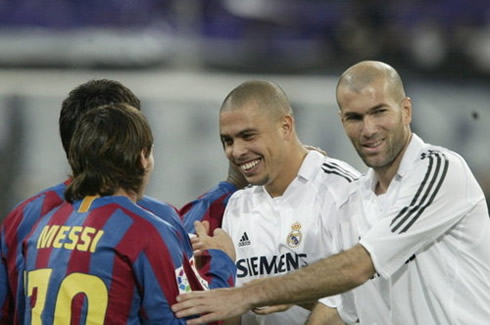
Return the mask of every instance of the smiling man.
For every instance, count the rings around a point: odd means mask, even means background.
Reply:
[[[343,310],[349,310],[342,303],[340,313],[342,318],[367,324],[487,324],[490,298],[490,221],[483,191],[463,158],[451,150],[426,143],[411,131],[412,104],[410,98],[406,97],[399,73],[389,65],[376,61],[363,61],[347,69],[340,78],[337,88],[337,96],[342,124],[358,153],[371,169],[358,180],[357,189],[346,205],[354,208],[352,215],[342,214],[339,219],[339,232],[335,235],[343,251],[292,273],[257,281],[241,288],[187,294],[178,297],[179,303],[172,307],[179,317],[191,314],[207,313],[198,319],[191,320],[187,324],[198,324],[214,319],[225,319],[259,306],[298,302],[349,291],[354,297],[351,313],[343,315]],[[323,307],[319,303],[315,309],[315,314]],[[317,321],[324,325],[328,321]],[[362,208],[355,212],[355,206]]]
[[[280,87],[271,81],[246,81],[233,89],[223,102],[219,117],[220,135],[225,153],[232,165],[237,166],[251,186],[234,194],[228,202],[223,221],[223,229],[229,233],[234,243],[237,254],[237,285],[240,286],[252,280],[290,272],[310,264],[335,252],[329,228],[335,219],[344,213],[344,204],[347,200],[351,182],[359,176],[358,172],[346,163],[326,156],[314,150],[308,151],[300,141],[296,133],[293,112],[286,95]],[[268,315],[262,315],[277,309],[261,309],[242,317],[242,324],[302,324],[308,318],[309,310],[295,305],[289,310]],[[327,302],[335,307],[335,300]],[[306,304],[307,309],[312,304]]]

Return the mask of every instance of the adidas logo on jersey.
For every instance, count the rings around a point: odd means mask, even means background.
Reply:
[[[251,243],[248,236],[246,232],[244,232],[241,238],[238,243],[238,247],[242,247],[251,245]]]

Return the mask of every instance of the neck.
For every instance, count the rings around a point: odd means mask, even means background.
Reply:
[[[139,199],[138,195],[135,193],[127,191],[121,188],[120,188],[114,192],[113,196],[122,196],[126,197],[132,201],[134,203],[136,203]]]
[[[308,151],[301,143],[297,143],[294,147],[290,154],[286,155],[288,163],[283,166],[281,175],[276,181],[270,184],[265,185],[265,188],[269,194],[273,197],[277,197],[282,196],[286,189],[289,185],[296,177],[303,162],[308,152]]]

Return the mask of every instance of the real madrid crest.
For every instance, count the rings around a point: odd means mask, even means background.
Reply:
[[[301,242],[302,238],[301,227],[300,223],[296,222],[291,226],[291,232],[288,234],[287,239],[288,246],[294,248],[298,246]]]

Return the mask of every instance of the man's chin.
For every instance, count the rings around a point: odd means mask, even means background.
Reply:
[[[263,179],[256,176],[245,176],[245,178],[249,184],[254,185],[256,185],[261,186],[266,184],[267,183],[267,179]]]
[[[384,167],[384,161],[380,161],[380,159],[377,159],[373,157],[369,157],[363,156],[361,158],[365,164],[366,165],[371,168],[375,168],[373,169]]]

